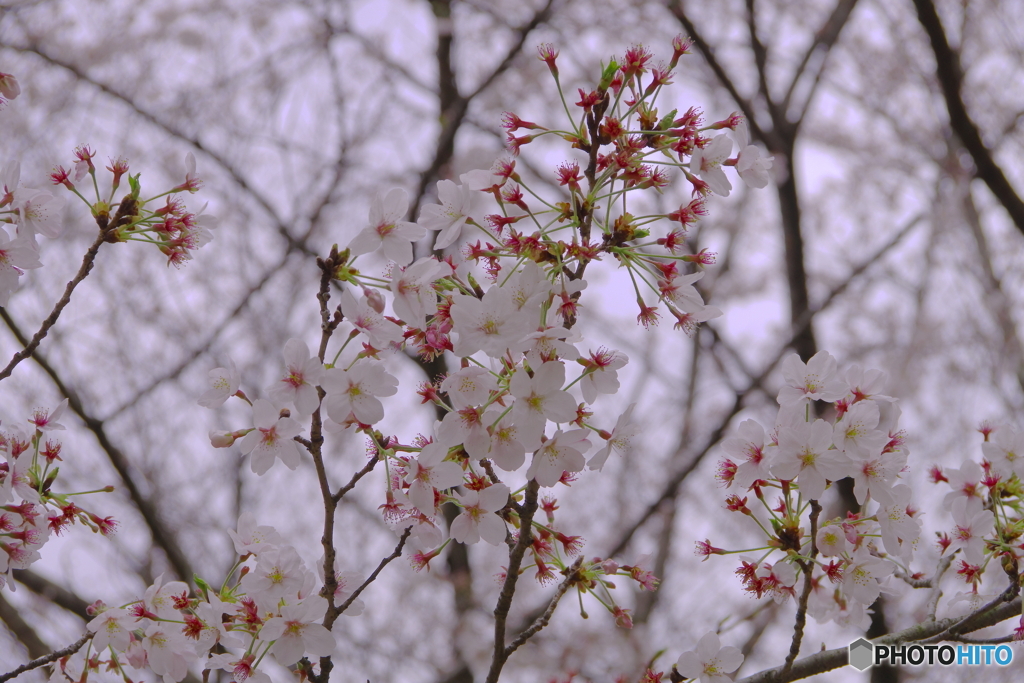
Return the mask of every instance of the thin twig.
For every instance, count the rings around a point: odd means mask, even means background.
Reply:
[[[520,515],[520,533],[518,541],[510,552],[505,580],[495,608],[494,652],[486,683],[496,683],[507,658],[505,639],[506,622],[514,594],[523,557],[527,549],[532,543],[532,519],[538,505],[539,483],[532,478],[527,485]]]
[[[378,566],[371,574],[352,594],[337,610],[339,614],[343,613],[358,597],[368,585],[374,581],[387,564],[401,556],[405,544],[412,531],[411,525],[403,533],[393,552],[388,556],[382,559]]]
[[[0,675],[0,683],[10,680],[27,671],[35,669],[58,660],[63,657],[71,655],[77,652],[87,642],[93,637],[93,633],[88,632],[79,639],[79,640],[63,649],[51,653],[22,665],[11,671],[5,674]]]
[[[566,577],[560,584],[543,613],[534,621],[532,625],[513,640],[505,650],[505,658],[509,656],[530,638],[545,627],[549,622],[560,600],[569,589],[580,580],[579,571],[583,560],[580,556],[569,569]]]
[[[379,461],[379,458],[373,456],[360,471],[356,472],[348,483],[334,494],[333,499],[336,503],[354,487],[362,477],[371,472]]]
[[[805,580],[802,593],[799,600],[790,651],[786,658],[780,678],[785,681],[790,673],[800,649],[803,634],[806,623],[806,615],[808,602],[813,587],[812,575],[815,564],[814,559],[817,553],[816,541],[818,517],[821,511],[821,507],[817,500],[811,500],[810,527],[810,551],[809,560],[799,562],[803,571]]]
[[[932,591],[928,603],[929,607],[928,614],[930,620],[934,620],[939,600],[942,594],[940,586],[940,580],[953,561],[956,553],[954,553],[943,558],[940,562],[932,580]]]

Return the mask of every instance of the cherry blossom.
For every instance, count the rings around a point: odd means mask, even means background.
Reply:
[[[50,411],[41,408],[34,410],[33,417],[28,420],[37,430],[44,433],[56,430],[64,431],[66,427],[57,421],[61,418],[68,405],[68,399],[64,399],[57,407]]]
[[[738,436],[728,438],[723,441],[722,447],[727,456],[736,460],[738,464],[732,483],[736,484],[740,489],[747,489],[754,481],[770,479],[770,460],[764,450],[764,428],[754,420],[746,420],[739,425]]]
[[[322,362],[317,356],[311,356],[307,345],[301,340],[293,338],[286,343],[283,353],[287,370],[286,376],[274,384],[268,391],[269,397],[279,405],[292,403],[300,415],[309,416],[319,407],[320,401],[316,386],[320,381],[324,370]]]
[[[280,664],[288,666],[294,664],[306,653],[317,657],[324,657],[332,655],[336,647],[334,636],[323,625],[312,623],[318,619],[322,619],[329,603],[323,598],[314,594],[295,604],[289,604],[282,607],[279,616],[267,620],[260,632],[259,640],[263,642],[275,641],[270,650]]]
[[[996,429],[992,438],[982,444],[982,450],[986,458],[991,465],[994,472],[1007,479],[1015,475],[1024,482],[1024,433],[1020,433],[1011,426],[1002,426]]]
[[[12,240],[5,230],[0,227],[0,307],[6,307],[14,290],[18,287],[20,276],[27,270],[43,267],[32,240],[24,234]]]
[[[443,249],[454,243],[460,235],[462,228],[470,218],[473,211],[474,200],[471,189],[463,175],[463,185],[456,185],[453,181],[445,179],[437,182],[437,191],[440,204],[424,206],[418,222],[424,229],[440,231],[434,245],[435,250]]]
[[[816,538],[816,546],[820,554],[825,557],[832,557],[840,555],[847,550],[847,541],[845,533],[841,526],[834,524],[828,524],[821,527],[818,531]]]
[[[256,656],[251,654],[240,657],[229,653],[210,655],[204,666],[206,670],[220,669],[233,673],[233,680],[239,683],[272,683],[272,679],[265,673],[254,668]]]
[[[187,674],[189,664],[195,660],[195,653],[191,645],[173,624],[161,622],[153,622],[146,630],[141,644],[145,652],[147,665],[155,674],[164,678],[164,683],[183,680]]]
[[[460,356],[468,356],[478,351],[482,351],[492,358],[499,358],[504,355],[508,348],[515,345],[529,333],[529,322],[513,302],[511,293],[502,287],[490,287],[482,299],[464,295],[454,295],[451,313],[454,329],[458,336],[454,344],[454,352]]]
[[[410,484],[408,495],[410,501],[422,514],[433,517],[435,513],[435,490],[452,488],[463,481],[463,470],[456,462],[444,461],[448,453],[448,447],[438,442],[432,442],[423,447],[418,458],[409,463],[406,482]]]
[[[490,446],[490,437],[482,418],[480,409],[468,407],[460,410],[451,412],[446,415],[436,430],[437,438],[447,446],[463,445],[470,458],[478,459],[486,457]]]
[[[382,364],[367,361],[357,363],[348,370],[337,368],[326,370],[322,377],[322,385],[327,394],[324,404],[331,420],[338,424],[344,424],[349,418],[350,412],[361,424],[373,424],[384,418],[384,409],[378,397],[392,396],[397,392],[398,380],[386,372]]]
[[[117,608],[104,611],[89,622],[86,627],[95,634],[92,641],[92,647],[97,651],[104,651],[109,645],[122,652],[127,650],[131,638],[130,634],[137,626],[138,619],[126,609]]]
[[[162,573],[145,592],[141,603],[146,613],[164,619],[180,619],[180,614],[176,605],[176,598],[187,593],[189,589],[187,584],[181,581],[172,581],[164,584]]]
[[[382,195],[378,193],[371,201],[369,216],[370,225],[362,230],[352,241],[349,246],[353,255],[357,256],[374,251],[382,246],[385,257],[403,266],[413,261],[412,243],[422,238],[427,233],[423,227],[414,223],[402,220],[408,211],[408,193],[403,189],[395,188]]]
[[[632,448],[632,440],[640,433],[640,426],[632,422],[632,415],[637,403],[632,403],[627,408],[625,412],[620,415],[612,432],[606,438],[606,445],[592,457],[588,463],[588,469],[600,471],[606,462],[610,454],[613,450],[621,454],[627,454]]]
[[[952,542],[951,549],[962,549],[966,560],[972,564],[981,564],[983,558],[984,542],[984,536],[993,530],[994,524],[994,513],[990,510],[977,509],[971,503],[970,499],[963,497],[958,497],[951,503],[950,510],[956,527],[951,535]]]
[[[846,596],[866,606],[871,605],[878,597],[881,591],[879,581],[892,574],[896,566],[872,555],[864,545],[854,551],[848,565],[843,572],[843,591]]]
[[[454,408],[458,410],[474,405],[479,405],[485,403],[492,392],[498,389],[497,378],[487,369],[474,366],[470,366],[459,370],[451,374],[442,382],[440,387],[442,391],[446,392]]]
[[[526,476],[537,481],[541,486],[548,487],[554,486],[562,476],[563,472],[578,472],[583,470],[585,465],[584,455],[591,446],[586,430],[576,429],[563,433],[560,429],[536,451]]]
[[[509,472],[518,470],[525,461],[526,449],[519,437],[519,429],[510,415],[504,415],[491,429],[491,443],[488,457],[500,468]],[[497,410],[490,410],[485,415],[485,422],[491,423],[501,412]]]
[[[564,423],[573,420],[576,415],[576,402],[570,394],[562,390],[565,378],[565,366],[560,362],[547,362],[536,369],[532,378],[523,369],[515,373],[509,383],[509,390],[515,399],[512,410],[511,416],[519,431],[519,439],[528,450],[535,450],[540,444],[546,422]]]
[[[241,556],[251,553],[257,555],[267,550],[275,548],[283,543],[283,539],[273,526],[258,526],[254,515],[247,511],[240,515],[236,531],[228,529],[227,532],[233,541],[236,553]]]
[[[426,317],[437,312],[437,297],[432,285],[436,280],[452,275],[452,267],[447,263],[438,261],[432,257],[425,257],[417,260],[391,279],[390,289],[394,296],[393,307],[395,314],[411,327],[421,327]]]
[[[872,455],[866,452],[854,453],[852,457],[853,465],[854,493],[858,503],[863,504],[868,494],[883,506],[891,505],[894,500],[892,492],[892,487],[897,477],[907,463],[907,457],[905,453],[892,453],[886,454],[876,450]]]
[[[885,551],[899,557],[909,564],[912,557],[913,550],[920,536],[921,528],[921,522],[909,514],[910,504],[912,493],[910,486],[903,484],[898,484],[892,488],[892,502],[886,505],[881,505],[876,514]]]
[[[778,451],[771,466],[772,473],[780,479],[787,480],[798,479],[801,493],[806,499],[819,499],[826,487],[826,480],[838,480],[850,474],[850,460],[838,450],[831,450],[833,428],[826,421],[819,419],[813,423],[797,422],[780,431]]]
[[[952,491],[944,496],[943,505],[951,509],[952,505],[959,499],[967,499],[971,510],[980,510],[984,504],[984,486],[981,482],[985,476],[980,465],[972,460],[966,460],[958,470],[946,470],[946,476]]]
[[[504,521],[495,513],[500,510],[508,503],[510,490],[505,484],[496,484],[479,491],[469,490],[464,493],[455,492],[455,497],[464,511],[452,522],[450,532],[454,540],[471,545],[482,539],[488,543],[496,546],[504,542],[507,533]]]
[[[734,130],[734,135],[739,152],[737,157],[736,168],[739,175],[748,187],[759,189],[766,187],[769,181],[769,171],[772,167],[773,157],[762,156],[761,150],[756,146],[749,144],[748,126],[745,120],[738,124]]]
[[[296,595],[306,582],[309,573],[298,554],[291,546],[280,546],[257,555],[256,567],[242,577],[241,586],[245,593],[259,604],[271,608],[282,598]]]
[[[240,374],[232,361],[229,359],[227,368],[216,368],[208,372],[210,388],[200,396],[197,402],[204,407],[213,409],[219,407],[225,403],[229,397],[233,395],[239,390],[240,380]]]
[[[722,163],[728,158],[733,146],[732,141],[726,134],[715,136],[706,147],[694,149],[690,163],[690,172],[695,175],[699,175],[714,193],[724,197],[730,194],[732,186],[722,168]]]
[[[595,402],[599,394],[613,394],[617,392],[620,386],[616,372],[628,363],[628,357],[621,352],[601,348],[596,352],[592,352],[590,358],[579,362],[584,365],[586,371],[580,382],[580,387],[585,401],[590,404]]]
[[[709,632],[698,641],[696,650],[689,651],[682,653],[677,662],[676,667],[680,674],[687,678],[700,678],[702,683],[728,683],[731,679],[726,675],[738,669],[744,658],[739,649],[733,646],[722,647],[719,637],[714,632]]]
[[[848,454],[867,455],[880,452],[889,440],[888,434],[877,429],[880,415],[878,405],[873,401],[861,401],[856,403],[842,415],[841,420],[837,421],[834,428],[833,442],[836,448]]]
[[[266,473],[278,458],[290,469],[294,470],[301,460],[301,452],[298,444],[291,438],[300,434],[303,428],[296,420],[290,417],[280,417],[280,411],[267,399],[257,399],[252,405],[254,425],[254,429],[244,436],[239,445],[242,454],[252,454],[250,464],[253,472],[259,475]]]
[[[365,298],[356,299],[349,290],[345,290],[341,297],[341,308],[346,320],[353,324],[359,331],[367,335],[371,343],[375,348],[383,350],[389,348],[392,343],[399,343],[402,339],[402,333],[400,327],[373,309]]]
[[[58,238],[62,232],[61,213],[66,200],[63,196],[55,197],[47,191],[31,189],[22,187],[14,192],[14,201],[13,206],[19,217],[19,235],[24,227],[26,237],[31,238],[38,233],[50,238]]]
[[[782,370],[786,385],[782,387],[778,395],[778,401],[780,405],[799,403],[805,399],[829,401],[834,401],[843,397],[847,391],[844,383],[836,377],[837,365],[836,359],[825,351],[819,351],[805,365],[796,354],[792,354],[783,361]]]

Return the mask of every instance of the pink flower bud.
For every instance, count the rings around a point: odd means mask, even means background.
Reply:
[[[372,309],[379,314],[383,314],[385,306],[385,302],[381,293],[377,290],[364,287],[363,291],[366,298],[367,302]]]

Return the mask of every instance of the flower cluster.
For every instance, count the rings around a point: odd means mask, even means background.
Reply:
[[[103,518],[78,505],[79,496],[96,492],[59,493],[52,489],[58,478],[63,444],[56,433],[66,428],[59,422],[68,404],[66,399],[53,410],[36,409],[27,421],[31,428],[27,430],[20,425],[0,426],[0,514],[0,589],[8,584],[11,570],[26,568],[39,559],[39,549],[52,537],[78,522],[103,535],[109,535],[115,531],[118,522],[109,517]],[[113,491],[113,487],[106,487],[103,492]]]
[[[405,220],[409,199],[404,189],[393,189],[372,199],[368,223],[345,248],[321,260],[321,338],[317,354],[299,337],[284,344],[282,373],[262,396],[249,398],[233,365],[213,370],[199,404],[213,409],[235,396],[252,407],[251,426],[210,434],[214,447],[237,447],[257,475],[267,475],[279,461],[292,470],[308,455],[318,459],[323,433],[361,432],[370,442],[371,463],[383,462],[382,513],[421,570],[451,542],[509,546],[508,575],[533,568],[537,579],[592,595],[622,628],[632,626],[630,612],[611,597],[616,575],[653,591],[658,585],[643,556],[630,566],[607,558],[582,558],[583,540],[556,525],[554,489],[603,468],[612,454],[628,452],[638,431],[630,405],[608,431],[591,422],[593,404],[619,389],[619,372],[629,361],[621,351],[588,345],[576,327],[590,264],[614,260],[631,278],[642,325],[656,324],[665,309],[687,334],[722,311],[706,304],[697,286],[715,255],[697,247],[695,229],[713,193],[726,196],[732,188],[724,169],[732,166],[750,187],[764,187],[771,161],[749,144],[739,115],[704,126],[698,109],[659,113],[657,101],[687,43],[677,38],[670,65],[656,64],[647,48],[635,45],[605,67],[597,84],[570,108],[558,81],[557,51],[546,45],[539,51],[558,85],[567,119],[562,126],[548,127],[505,114],[510,155],[491,167],[437,183],[437,204],[424,206],[416,223]],[[272,530],[244,517],[234,540],[241,560],[219,592],[199,581],[200,594],[190,598],[185,584],[156,582],[141,600],[100,613],[90,624],[93,652],[108,650],[107,667],[147,667],[167,680],[181,680],[191,662],[266,680],[256,666],[268,652],[284,665],[333,652],[333,638],[316,622],[328,610],[314,576]],[[106,242],[149,241],[178,266],[209,237],[210,219],[189,213],[175,195],[201,186],[189,154],[184,182],[147,200],[124,159],[111,160],[111,190],[101,195],[91,148],[77,148],[72,169],[56,168],[50,178],[87,202]],[[383,435],[386,399],[399,391],[390,356],[411,351],[428,360],[451,353],[459,368],[422,386],[417,393],[442,416],[423,434]],[[541,137],[568,142],[571,156],[554,170],[562,195],[550,198],[534,192],[516,165],[523,147]],[[640,214],[635,198],[644,190],[663,192],[678,180],[693,193],[670,214]],[[434,254],[414,260],[413,242],[435,232]],[[72,676],[102,664],[89,653],[64,666]],[[703,665],[705,671],[726,670],[736,658],[728,654]],[[793,476],[807,492],[825,485],[809,473]],[[391,263],[380,273],[368,273],[377,251]],[[116,206],[113,198],[125,174],[132,189]],[[446,503],[461,510],[448,527],[440,509]],[[335,311],[328,309],[332,280],[341,291]],[[96,195],[90,202],[79,190],[88,175]],[[12,199],[10,212],[24,222],[24,204]],[[711,135],[727,127],[735,138]],[[729,159],[735,141],[741,155]],[[339,574],[337,585],[352,585]]]
[[[112,609],[99,602],[90,609],[97,615],[86,626],[94,635],[87,648],[61,661],[59,670],[73,680],[81,680],[85,671],[115,670],[128,679],[128,668],[152,671],[166,681],[182,681],[192,663],[201,660],[204,670],[224,670],[232,673],[235,679],[269,683],[271,677],[257,667],[269,653],[283,666],[294,665],[305,656],[324,657],[332,654],[336,646],[333,634],[317,621],[323,618],[329,602],[318,593],[322,581],[272,527],[257,525],[253,516],[247,513],[240,517],[237,531],[229,531],[239,558],[228,579],[218,591],[197,578],[200,591],[191,597],[188,585],[179,581],[164,582],[161,575],[140,599]],[[358,599],[349,600],[357,586],[354,575],[336,572],[335,605],[349,602],[346,614],[357,615],[363,606]]]
[[[642,299],[640,285],[646,286],[688,332],[721,312],[707,305],[695,286],[704,272],[683,272],[689,262],[700,268],[715,261],[705,250],[687,254],[684,231],[706,213],[706,184],[693,174],[711,174],[712,162],[691,160],[714,141],[705,132],[742,125],[739,116],[704,127],[697,112],[659,116],[654,104],[670,70],[650,65],[650,53],[638,45],[608,66],[595,90],[583,96],[563,129],[550,128],[505,114],[511,151],[548,134],[569,141],[586,159],[564,162],[555,172],[566,194],[554,203],[532,192],[512,157],[437,185],[438,204],[424,206],[417,224],[403,220],[409,204],[405,191],[397,188],[373,198],[367,226],[322,268],[343,286],[336,319],[347,334],[331,360],[311,355],[305,342],[292,338],[284,348],[285,371],[265,397],[252,401],[253,427],[210,435],[215,446],[239,445],[257,474],[265,474],[277,460],[294,469],[300,460],[303,428],[298,420],[320,410],[325,431],[356,430],[370,437],[373,454],[387,467],[384,516],[397,533],[409,530],[414,565],[423,569],[452,540],[463,543],[515,544],[521,533],[525,486],[515,489],[504,481],[522,477],[544,488],[572,484],[585,469],[600,470],[613,452],[626,452],[637,431],[630,406],[609,432],[590,423],[590,405],[619,389],[618,371],[629,362],[624,353],[604,348],[588,348],[575,326],[588,265],[611,255],[633,277],[642,324],[652,324],[660,315]],[[388,372],[387,354],[409,349],[428,359],[449,351],[461,360],[461,367],[418,392],[444,416],[425,434],[386,437],[376,428],[385,415],[383,399],[396,393],[398,380]],[[530,553],[538,580],[547,581],[567,572],[583,541],[554,527],[552,501],[547,525],[532,519]],[[671,181],[672,168],[701,196],[668,215],[631,216],[626,202],[643,189],[663,190]],[[213,408],[234,394],[248,401],[232,367],[211,372],[211,387],[199,402]],[[620,572],[617,563],[597,558],[578,565],[573,583],[582,590],[601,593],[602,578]],[[440,251],[472,236],[462,252],[413,258],[413,243],[429,232],[437,233],[433,248]],[[380,277],[360,271],[356,261],[378,251],[392,263]],[[439,507],[447,502],[462,509],[446,534]],[[657,583],[638,563],[624,573],[650,589]],[[628,612],[599,596],[621,625],[628,625]],[[540,55],[552,66],[558,54],[544,47]],[[489,198],[497,209],[488,215],[480,205]],[[521,139],[512,134],[522,127],[532,132]],[[597,438],[604,444],[588,459]]]
[[[998,574],[1008,577],[1012,585],[1019,585],[1021,563],[1024,559],[1024,445],[1024,435],[1009,424],[995,427],[985,424],[978,430],[983,434],[982,453],[984,457],[980,465],[972,459],[966,459],[960,468],[943,470],[937,466],[930,471],[932,482],[947,484],[950,488],[943,501],[943,507],[950,511],[954,528],[940,535],[938,543],[942,553],[960,553],[954,564],[957,573],[968,585],[970,590],[958,592],[952,602],[964,602],[970,607],[978,606],[997,596],[1000,590],[980,591],[984,572],[992,565]]]
[[[128,161],[122,157],[112,159],[106,168],[113,176],[109,191],[105,195],[100,192],[94,161],[95,153],[88,145],[81,145],[74,150],[75,160],[69,170],[57,165],[49,177],[55,185],[62,185],[88,205],[107,242],[143,241],[153,244],[168,258],[168,263],[179,267],[192,258],[192,253],[212,239],[211,230],[217,226],[217,217],[187,211],[184,202],[176,195],[183,192],[196,193],[203,183],[196,173],[196,161],[192,152],[186,155],[184,181],[169,190],[148,198],[141,198],[140,174],[130,175]],[[79,185],[88,175],[96,200],[91,202],[80,192]],[[125,175],[132,190],[115,205],[115,195]],[[158,206],[159,199],[164,199],[164,206]]]
[[[767,536],[765,546],[744,552],[761,554],[744,557],[737,571],[747,592],[757,597],[769,596],[780,602],[803,592],[796,587],[801,576],[812,584],[806,610],[820,622],[833,620],[865,627],[869,620],[867,610],[895,571],[909,577],[913,552],[919,541],[921,525],[911,501],[911,488],[901,480],[909,454],[897,424],[900,413],[896,400],[884,394],[885,374],[853,366],[841,377],[835,359],[822,350],[805,364],[794,354],[782,362],[785,384],[777,395],[780,408],[773,430],[767,436],[764,427],[751,419],[740,424],[737,434],[721,444],[726,456],[719,464],[719,479],[725,486],[738,488],[741,492],[727,496],[726,507],[753,520]],[[818,501],[832,482],[849,477],[853,479],[853,491],[860,508],[841,519],[818,520]],[[835,418],[833,422],[815,416],[814,402],[831,403]],[[697,555],[726,554],[706,541],[697,544]],[[758,503],[747,506],[751,492]]]

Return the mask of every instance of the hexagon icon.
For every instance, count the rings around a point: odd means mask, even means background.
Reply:
[[[865,639],[860,638],[849,645],[849,664],[860,671],[863,671],[872,666],[873,660],[873,644]]]

